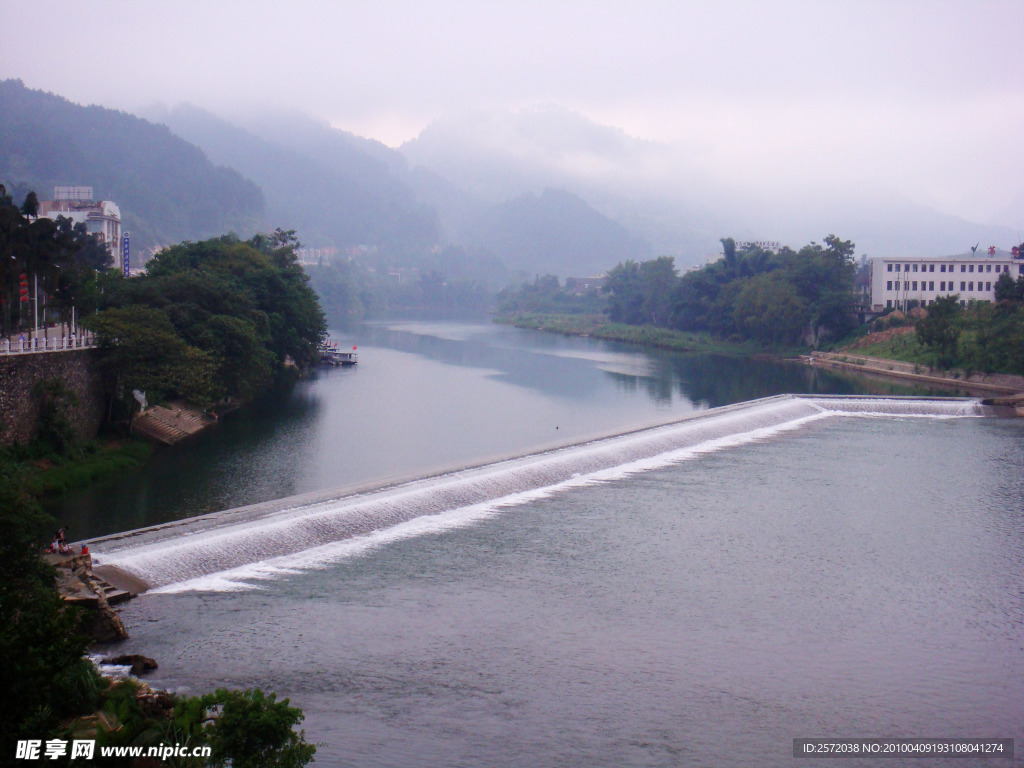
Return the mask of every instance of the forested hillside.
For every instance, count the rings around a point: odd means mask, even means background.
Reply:
[[[0,180],[18,200],[32,189],[43,199],[49,198],[55,185],[93,186],[96,198],[117,202],[136,251],[192,239],[201,239],[232,230],[247,236],[263,225],[264,202],[262,190],[235,170],[214,165],[199,149],[172,133],[168,128],[109,108],[79,106],[53,94],[28,89],[18,80],[0,81]]]
[[[431,207],[418,201],[413,191],[394,176],[386,163],[363,150],[370,142],[357,147],[355,138],[326,126],[311,125],[309,119],[290,115],[283,127],[280,121],[268,127],[263,122],[242,128],[207,112],[186,104],[157,116],[177,134],[200,147],[214,160],[237,169],[260,185],[266,196],[268,217],[278,225],[297,230],[303,243],[316,247],[346,248],[357,245],[384,246],[397,253],[431,246],[441,238],[437,215]],[[383,153],[391,152],[381,145]]]

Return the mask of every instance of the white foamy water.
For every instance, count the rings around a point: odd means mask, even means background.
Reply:
[[[683,420],[589,442],[373,490],[289,506],[285,500],[272,512],[233,510],[188,521],[90,541],[96,562],[131,576],[160,591],[250,589],[262,580],[318,567],[368,551],[398,539],[420,536],[474,523],[505,508],[585,484],[604,482],[675,463],[741,444],[768,439],[818,420],[848,416],[954,418],[982,416],[986,410],[975,400],[781,396],[707,411]]]

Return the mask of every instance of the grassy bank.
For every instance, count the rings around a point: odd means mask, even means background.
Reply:
[[[716,339],[705,333],[682,332],[650,326],[640,326],[612,323],[603,315],[579,315],[524,313],[495,318],[495,322],[523,328],[574,336],[587,336],[600,339],[635,344],[646,347],[693,353],[709,353],[742,356],[761,354],[788,355],[797,351],[790,349],[767,349],[762,345],[752,342],[733,342]]]
[[[152,450],[149,444],[137,439],[126,438],[117,440],[100,440],[88,442],[77,447],[67,455],[59,455],[34,451],[32,446],[7,449],[0,456],[0,463],[6,464],[9,471],[16,473],[22,480],[26,491],[36,497],[59,494],[72,489],[82,487],[141,466],[149,460]]]
[[[834,351],[847,351],[860,355],[893,360],[917,364],[923,366],[930,366],[934,364],[934,355],[924,348],[913,333],[904,333],[889,338],[848,347],[842,350]]]

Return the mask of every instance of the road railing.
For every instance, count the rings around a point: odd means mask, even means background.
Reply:
[[[6,338],[0,339],[0,355],[27,354],[35,353],[68,351],[78,349],[92,348],[97,346],[93,334],[74,334],[70,336],[61,336],[26,338]]]

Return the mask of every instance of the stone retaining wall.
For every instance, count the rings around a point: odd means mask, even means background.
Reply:
[[[94,350],[79,350],[0,356],[0,446],[29,442],[35,434],[38,416],[38,403],[31,393],[37,382],[55,379],[61,380],[78,398],[78,405],[72,408],[69,415],[80,439],[90,439],[96,436],[105,415],[102,378],[95,363]]]

